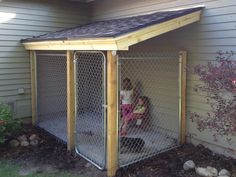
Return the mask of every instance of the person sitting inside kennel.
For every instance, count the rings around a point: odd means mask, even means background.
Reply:
[[[136,125],[141,126],[147,117],[148,117],[149,111],[148,112],[149,106],[149,101],[148,97],[144,96],[140,96],[136,105],[135,105],[133,110],[128,114],[122,116],[121,132],[121,136],[123,136],[127,135],[127,127],[129,122],[132,121],[136,121]]]

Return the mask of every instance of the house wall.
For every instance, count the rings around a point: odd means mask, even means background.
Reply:
[[[16,118],[31,117],[31,100],[30,71],[29,54],[20,43],[21,39],[38,35],[74,26],[88,22],[90,17],[88,7],[86,4],[80,4],[72,2],[66,3],[66,1],[54,0],[42,0],[38,1],[26,0],[0,0],[0,100],[9,103],[14,108],[14,114]],[[18,91],[21,87],[25,90],[25,94],[18,94]]]
[[[125,17],[153,12],[172,8],[189,7],[195,5],[200,5],[204,4],[206,7],[203,12],[201,21],[197,23],[188,26],[163,35],[147,41],[141,44],[131,47],[132,49],[141,50],[152,50],[156,51],[171,50],[186,50],[188,53],[188,66],[192,67],[198,64],[203,64],[215,59],[217,51],[229,51],[231,50],[236,51],[236,29],[235,25],[236,21],[236,0],[157,0],[128,0],[101,0],[93,3],[93,14],[94,20],[102,20]],[[201,132],[197,130],[196,124],[191,122],[189,119],[191,112],[196,112],[201,115],[204,115],[211,110],[210,106],[206,104],[206,99],[204,94],[198,94],[193,91],[193,86],[199,82],[197,77],[188,73],[187,88],[187,130],[191,138],[189,140],[196,144],[201,143],[207,146],[217,152],[236,157],[236,137],[225,136],[223,137],[218,137],[218,141],[215,141],[213,135],[214,131],[205,131]],[[227,142],[227,137],[232,139],[231,143]]]

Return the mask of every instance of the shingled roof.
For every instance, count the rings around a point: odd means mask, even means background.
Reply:
[[[121,36],[134,31],[157,24],[189,14],[198,11],[202,9],[202,7],[195,8],[187,9],[182,10],[172,11],[157,12],[152,14],[130,17],[126,18],[95,22],[88,24],[75,27],[45,34],[39,36],[35,36],[31,38],[23,39],[22,41],[23,43],[41,41],[49,41],[68,40],[72,39],[75,40],[84,39],[97,38],[101,38],[116,37]]]

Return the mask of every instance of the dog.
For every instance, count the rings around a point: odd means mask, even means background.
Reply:
[[[124,137],[123,137],[120,137],[120,147],[121,153],[131,152],[133,153],[137,153],[141,152],[145,145],[145,141],[141,138]]]

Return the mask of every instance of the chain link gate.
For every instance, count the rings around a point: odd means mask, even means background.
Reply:
[[[178,52],[168,52],[155,53],[147,52],[119,52],[119,88],[120,100],[119,137],[119,166],[122,167],[142,160],[156,155],[161,152],[166,151],[179,145],[179,128],[180,124],[179,117],[179,89],[178,85],[179,81],[179,61]]]
[[[36,125],[52,134],[67,143],[67,90],[66,84],[67,86],[66,71],[66,53],[54,53],[36,52],[36,72],[37,92],[36,90],[37,98],[37,111],[36,109],[37,116],[37,120]]]
[[[106,107],[105,109],[106,101],[106,60],[104,54],[101,52],[93,52],[79,51],[75,53],[75,73],[76,91],[75,89],[76,97],[76,149],[77,153],[92,163],[100,169],[104,169],[106,165]]]

